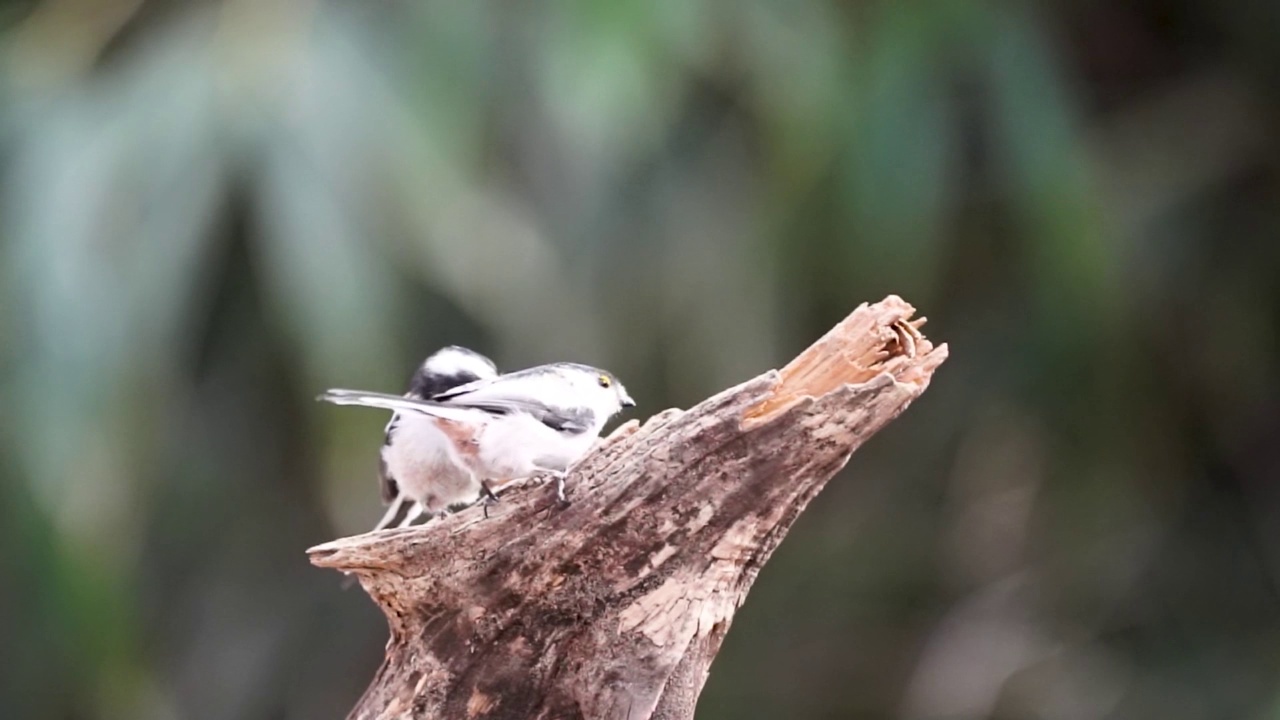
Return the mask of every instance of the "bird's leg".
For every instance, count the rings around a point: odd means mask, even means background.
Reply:
[[[415,502],[406,515],[404,520],[397,526],[401,528],[408,527],[425,512],[425,508],[421,503]]]
[[[407,499],[404,494],[398,494],[390,504],[386,512],[373,529],[375,531],[384,529],[390,527],[398,514],[404,506]]]
[[[537,467],[535,473],[536,476],[543,477],[549,476],[554,479],[556,486],[556,497],[558,502],[562,504],[567,504],[567,500],[565,494],[565,479],[568,474],[568,469],[557,469],[542,467]]]
[[[566,505],[567,501],[565,494],[565,479],[568,473],[562,470],[550,470],[549,473],[555,481],[556,485],[556,497],[558,502]]]
[[[499,502],[499,497],[495,494],[486,481],[481,481],[481,494],[478,502],[483,506],[483,514],[485,519],[489,519],[489,507]]]

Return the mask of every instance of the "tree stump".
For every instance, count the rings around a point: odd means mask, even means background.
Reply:
[[[920,335],[912,306],[894,296],[859,308],[780,371],[770,371],[686,410],[668,409],[640,424],[630,421],[605,438],[566,479],[570,503],[561,508],[549,487],[530,483],[508,490],[486,520],[477,507],[422,526],[344,538],[309,549],[312,563],[354,574],[389,618],[390,636],[383,665],[349,717],[353,720],[401,718],[492,719],[570,718],[687,720],[691,718],[710,665],[758,572],[801,512],[856,448],[920,396],[948,351]]]

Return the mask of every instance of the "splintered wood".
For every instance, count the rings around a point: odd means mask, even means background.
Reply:
[[[783,409],[805,397],[821,397],[842,385],[862,383],[881,373],[895,374],[896,369],[911,369],[919,371],[894,378],[899,382],[914,382],[924,389],[933,371],[946,357],[946,346],[937,349],[918,331],[927,318],[911,319],[915,309],[897,296],[890,296],[874,306],[863,304],[781,370],[779,386],[767,400],[747,413],[748,422],[764,421]],[[916,362],[917,356],[926,356],[927,362]]]
[[[756,575],[801,512],[856,449],[921,394],[948,351],[925,338],[908,302],[894,296],[859,308],[780,371],[771,371],[685,410],[665,410],[643,423],[625,423],[585,457],[567,480],[571,503],[561,509],[549,487],[527,482],[508,487],[487,521],[478,507],[420,527],[371,533],[326,543],[309,550],[313,564],[353,573],[387,615],[392,635],[382,667],[349,717],[358,720],[381,718],[611,718],[681,720],[691,718],[711,662]]]

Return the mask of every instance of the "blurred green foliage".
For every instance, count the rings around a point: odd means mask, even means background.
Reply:
[[[932,318],[930,337],[950,342],[953,356],[919,404],[860,453],[799,522],[740,613],[701,701],[699,718],[1265,718],[1280,710],[1280,153],[1280,11],[1275,3],[1166,2],[922,3],[748,0],[566,0],[542,3],[47,0],[4,4],[0,16],[0,712],[5,718],[314,718],[342,716],[375,670],[386,632],[370,602],[305,563],[304,547],[369,527],[379,514],[373,470],[382,417],[314,405],[309,398],[329,384],[397,390],[421,357],[444,343],[470,344],[509,369],[564,358],[602,365],[624,377],[645,414],[691,402],[785,361],[860,302],[899,292]]]

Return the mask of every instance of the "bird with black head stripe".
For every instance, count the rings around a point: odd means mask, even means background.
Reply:
[[[492,496],[482,478],[475,477],[468,468],[458,463],[448,438],[430,417],[417,413],[395,412],[386,426],[383,445],[380,452],[379,477],[383,501],[390,506],[373,530],[407,526],[426,513],[436,517],[458,506],[468,506]],[[496,367],[490,359],[479,353],[459,346],[447,346],[427,357],[412,376],[406,398],[426,400],[469,383],[497,377]]]
[[[487,478],[499,483],[546,472],[557,479],[557,498],[564,499],[563,479],[570,467],[588,451],[609,419],[623,408],[636,405],[620,381],[610,372],[578,363],[554,363],[487,378],[483,378],[437,393],[426,400],[365,391],[332,389],[322,394],[318,399],[342,405],[359,405],[394,410],[402,420],[411,416],[425,419],[450,440],[447,444],[457,465],[466,468],[475,484]]]

